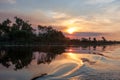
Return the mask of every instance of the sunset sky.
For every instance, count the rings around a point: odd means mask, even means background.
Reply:
[[[13,19],[12,18],[15,16],[17,16],[26,20],[29,20],[32,25],[35,26],[39,24],[44,25],[50,25],[54,26],[55,29],[60,30],[67,36],[71,38],[75,38],[88,37],[99,37],[104,36],[108,39],[115,40],[120,40],[120,0],[0,0],[0,22],[7,18]]]

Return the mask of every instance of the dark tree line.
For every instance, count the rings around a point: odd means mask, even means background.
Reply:
[[[29,22],[30,21],[24,21],[24,20],[17,17],[15,17],[15,22],[13,22],[8,19],[7,19],[0,23],[0,45],[12,45],[10,44],[14,45],[25,44],[23,45],[28,44],[42,45],[45,44],[56,45],[71,44],[69,45],[73,44],[71,45],[78,44],[76,45],[85,44],[90,44],[94,45],[95,43],[95,45],[102,44],[109,44],[120,43],[119,41],[108,41],[103,37],[102,36],[102,40],[98,40],[95,38],[91,39],[90,36],[87,40],[87,38],[82,38],[81,40],[77,39],[70,39],[64,36],[64,34],[62,32],[52,28],[52,26],[46,26],[38,25],[37,28],[36,30],[34,28],[33,30],[33,28]],[[36,34],[36,32],[37,29],[38,34]]]
[[[94,36],[94,38],[88,37],[90,38],[86,38],[76,39],[72,39],[68,42],[72,45],[74,44],[75,45],[86,45],[89,46],[87,45],[92,46],[107,45],[116,44],[120,44],[120,41],[110,41],[109,39],[109,41],[104,38],[106,37],[101,37],[101,40],[97,40]]]
[[[24,20],[17,17],[13,18],[15,19],[15,22],[14,23],[8,19],[7,19],[1,23],[0,24],[0,43],[3,44],[25,44],[29,43],[30,45],[30,43],[34,44],[32,43],[47,44],[63,44],[65,43],[67,39],[63,34],[61,31],[58,31],[54,29],[50,26],[44,26],[38,25],[38,30],[39,34],[36,34],[35,31],[31,25],[28,21],[24,21]]]

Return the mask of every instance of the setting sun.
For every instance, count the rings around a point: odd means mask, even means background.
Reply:
[[[74,28],[70,28],[68,30],[67,28],[67,32],[70,34],[72,34],[77,30]]]

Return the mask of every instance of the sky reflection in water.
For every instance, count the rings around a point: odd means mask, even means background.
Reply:
[[[37,47],[17,48],[10,48],[3,47],[5,48],[0,48],[0,80],[29,80],[33,78],[38,77],[36,80],[58,80],[56,79],[63,80],[104,80],[113,79],[117,80],[120,79],[119,74],[120,76],[120,68],[119,70],[120,64],[120,50],[119,45],[112,45],[110,46],[84,46],[68,47],[58,46],[60,47],[50,46]]]

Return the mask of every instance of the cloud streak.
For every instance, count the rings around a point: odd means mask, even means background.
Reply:
[[[85,3],[90,4],[99,4],[110,3],[116,0],[87,0],[87,2]]]
[[[0,3],[4,3],[15,4],[16,2],[16,0],[0,0]]]

